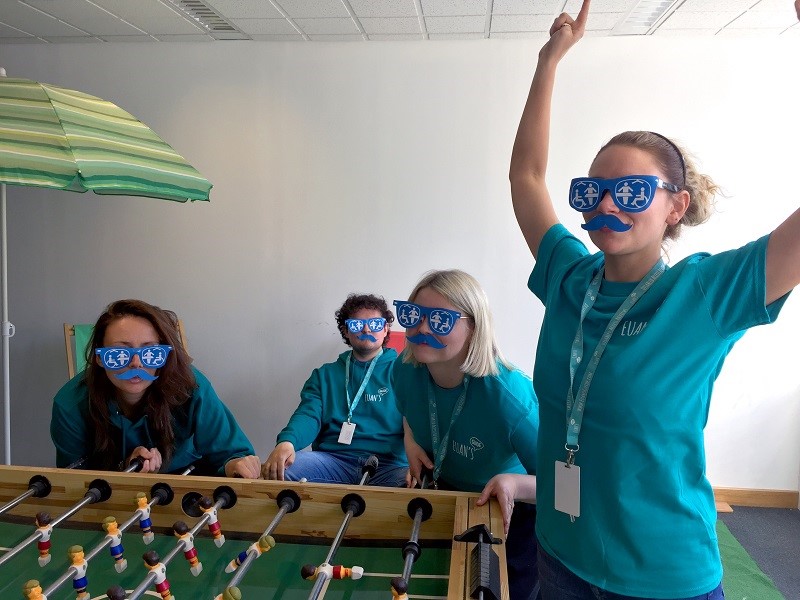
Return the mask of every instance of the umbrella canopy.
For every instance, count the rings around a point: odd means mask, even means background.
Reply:
[[[0,182],[9,184],[53,188],[82,192],[89,190],[102,194],[145,196],[179,201],[194,200],[208,200],[211,184],[147,126],[113,103],[85,93],[23,79],[0,77]]]
[[[10,465],[10,417],[9,338],[14,335],[14,326],[8,321],[6,227],[6,184],[50,188],[81,192],[91,190],[98,194],[144,196],[184,202],[188,200],[208,200],[212,185],[146,125],[114,104],[88,94],[26,79],[6,78],[4,69],[0,69],[0,211],[0,293],[2,305],[2,359],[5,451],[5,463]]]

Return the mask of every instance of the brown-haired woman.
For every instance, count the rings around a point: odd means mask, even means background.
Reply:
[[[106,470],[118,468],[138,457],[143,460],[142,472],[177,472],[194,463],[198,473],[257,478],[260,473],[260,462],[251,444],[204,375],[191,365],[191,359],[181,343],[175,314],[140,300],[120,300],[109,305],[97,321],[87,353],[87,368],[72,379],[59,391],[54,400],[51,423],[51,436],[55,445],[57,467],[64,467],[83,458],[83,467]]]

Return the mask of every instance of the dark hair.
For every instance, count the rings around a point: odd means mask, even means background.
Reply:
[[[159,343],[173,347],[165,364],[159,371],[159,376],[146,390],[142,398],[143,410],[155,443],[161,454],[165,465],[169,464],[174,448],[173,411],[187,402],[193,394],[196,384],[191,368],[191,360],[182,343],[178,328],[178,319],[174,312],[162,309],[140,300],[130,299],[112,302],[97,320],[86,353],[87,368],[85,372],[85,382],[88,388],[89,412],[94,432],[94,455],[90,461],[92,468],[112,469],[118,461],[121,450],[118,446],[120,441],[111,437],[108,399],[116,397],[117,389],[109,379],[105,369],[95,361],[95,350],[104,346],[104,337],[110,324],[124,317],[138,317],[147,320],[157,333]]]
[[[160,561],[160,557],[158,553],[154,550],[148,550],[143,555],[143,559],[145,563],[152,567],[157,565]]]
[[[173,525],[173,529],[174,533],[180,536],[186,534],[189,530],[188,525],[184,521],[178,520]]]
[[[383,347],[386,347],[390,339],[391,332],[390,329],[391,325],[394,321],[394,316],[383,297],[370,294],[350,294],[335,314],[338,328],[345,344],[351,345],[347,335],[347,329],[345,323],[353,314],[362,309],[369,309],[381,312],[382,317],[386,319],[386,328],[387,334],[383,342]]]

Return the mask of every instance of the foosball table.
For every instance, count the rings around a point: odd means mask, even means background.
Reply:
[[[332,598],[357,600],[405,598],[461,600],[476,598],[508,600],[502,517],[496,501],[477,508],[477,494],[446,491],[268,481],[209,477],[109,472],[10,466],[0,466],[0,597],[56,600],[151,597],[207,600]]]

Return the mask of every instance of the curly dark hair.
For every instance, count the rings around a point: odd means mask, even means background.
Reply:
[[[95,359],[95,350],[103,346],[105,334],[109,325],[121,318],[131,316],[145,319],[151,324],[158,335],[158,343],[173,346],[166,363],[160,370],[159,378],[148,387],[142,399],[145,414],[156,445],[162,455],[164,464],[168,464],[174,451],[173,413],[181,408],[192,396],[196,383],[190,366],[192,361],[181,342],[176,314],[140,300],[118,300],[108,306],[95,325],[90,343],[87,347],[85,379],[89,395],[89,411],[95,438],[95,453],[90,459],[90,467],[105,470],[112,470],[119,459],[118,441],[112,436],[108,400],[116,396],[116,389],[103,368]]]
[[[354,313],[362,309],[371,309],[381,312],[382,317],[386,319],[386,328],[387,334],[383,342],[383,347],[386,347],[390,339],[391,333],[391,325],[394,321],[394,316],[383,297],[370,294],[350,294],[335,314],[338,329],[346,345],[351,345],[347,335],[347,329],[345,323]]]

